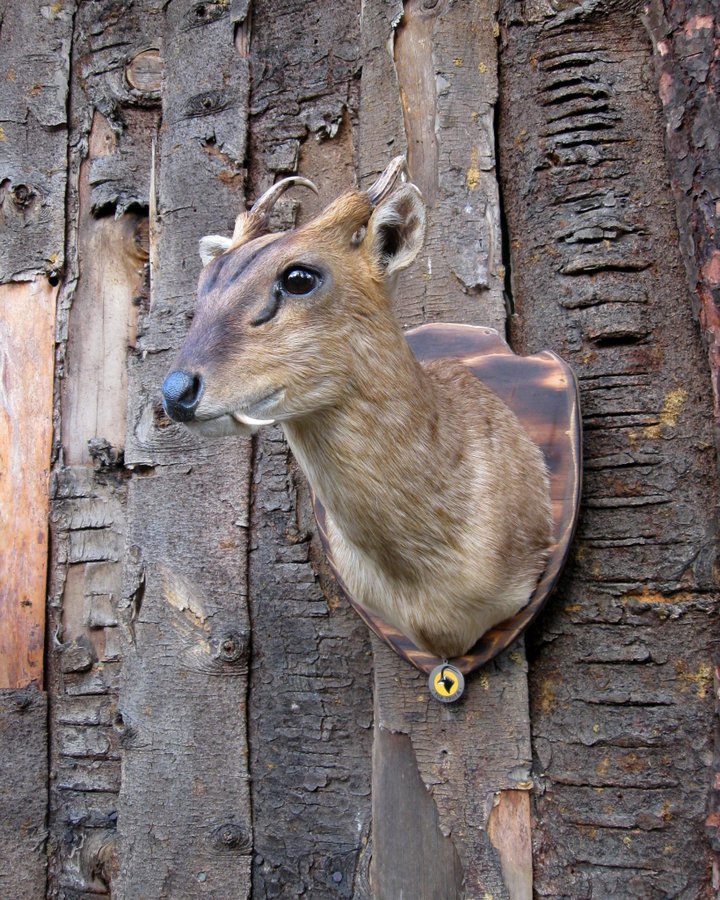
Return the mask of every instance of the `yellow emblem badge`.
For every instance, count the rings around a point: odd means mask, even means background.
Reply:
[[[430,674],[429,681],[429,688],[432,695],[441,702],[446,703],[454,702],[462,696],[464,689],[464,678],[461,672],[456,667],[446,663],[434,668]]]

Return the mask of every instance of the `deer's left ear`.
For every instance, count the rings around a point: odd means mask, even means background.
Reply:
[[[231,238],[217,235],[210,235],[200,239],[199,244],[199,252],[204,267],[217,256],[229,249],[233,242]]]
[[[390,276],[410,265],[420,251],[424,240],[426,216],[422,196],[417,187],[409,183],[404,185],[390,195],[373,213],[369,220],[364,242],[386,276]]]

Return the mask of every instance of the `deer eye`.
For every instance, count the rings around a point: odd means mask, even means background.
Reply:
[[[281,283],[284,290],[290,294],[295,295],[306,295],[310,293],[318,286],[320,279],[316,273],[306,268],[296,266],[287,270],[281,277]]]

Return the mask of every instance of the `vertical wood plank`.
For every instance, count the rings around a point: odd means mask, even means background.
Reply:
[[[691,312],[666,161],[661,102],[652,89],[652,47],[641,18],[642,4],[558,9],[554,3],[505,4],[501,73],[501,133],[503,192],[511,236],[515,346],[525,353],[549,345],[568,360],[578,375],[585,430],[584,503],[572,561],[553,600],[527,640],[532,653],[530,689],[538,789],[534,799],[535,890],[539,896],[713,896],[711,853],[702,829],[712,776],[713,720],[713,646],[718,625],[717,476],[711,397],[704,353]]]
[[[256,436],[253,469],[249,587],[253,648],[249,705],[253,815],[255,832],[254,897],[357,897],[362,876],[362,854],[369,832],[372,698],[371,660],[366,628],[338,595],[323,561],[305,483],[278,428],[264,429]],[[276,229],[306,220],[353,185],[359,66],[359,4],[338,0],[317,4],[258,0],[253,5],[250,183],[255,197],[274,180],[295,171],[317,183],[320,197],[303,190],[290,193],[278,204]]]
[[[360,170],[363,180],[382,169],[392,155],[407,149],[411,178],[417,179],[429,202],[427,239],[422,254],[399,284],[395,307],[405,325],[442,320],[505,328],[504,275],[498,189],[495,168],[494,110],[497,94],[495,4],[397,2],[374,0],[363,7],[364,60],[360,125]],[[414,864],[407,872],[406,896],[423,896],[422,890],[438,876],[436,860],[421,849],[433,843],[438,827],[456,853],[460,870],[439,867],[446,882],[433,888],[443,897],[510,897],[499,855],[486,833],[495,792],[529,786],[531,762],[526,667],[522,642],[469,680],[467,695],[457,706],[443,707],[430,698],[425,679],[374,639],[375,703],[375,749],[373,757],[373,857],[370,882],[377,897],[394,896],[394,870],[403,865],[400,846],[381,837],[389,831],[401,833]],[[418,778],[403,780],[393,795],[383,789],[397,767],[390,735],[406,735],[412,749]],[[419,817],[413,830],[408,832],[405,811],[426,808],[429,796],[433,814]],[[532,869],[529,844],[517,843],[526,872]],[[528,808],[513,824],[529,831]]]
[[[157,219],[152,225],[154,267],[149,308],[141,315],[129,379],[128,427],[125,463],[131,473],[128,489],[128,552],[125,560],[124,621],[127,637],[120,687],[119,722],[123,776],[118,809],[119,872],[113,887],[120,897],[186,898],[247,896],[250,888],[251,817],[248,778],[246,702],[249,637],[247,606],[247,540],[250,448],[248,442],[201,442],[165,418],[160,403],[160,387],[187,330],[200,268],[197,246],[202,235],[227,230],[241,207],[247,124],[248,64],[234,43],[248,5],[183,1],[164,6],[160,34],[165,70],[155,184]]]
[[[137,2],[120,8],[106,1],[80,5],[73,18],[67,206],[68,219],[64,281],[57,317],[58,363],[56,399],[57,459],[53,475],[52,516],[53,531],[48,631],[53,637],[47,656],[47,682],[50,699],[50,767],[49,892],[70,897],[108,894],[117,869],[116,834],[122,729],[117,714],[119,675],[124,659],[122,600],[123,562],[127,538],[127,471],[123,468],[127,413],[127,360],[133,353],[139,311],[147,308],[147,219],[151,140],[156,131],[160,111],[158,91],[162,71],[159,57],[160,11]],[[140,78],[137,66],[151,59],[153,64]]]
[[[52,438],[56,287],[61,278],[64,256],[67,167],[67,102],[74,2],[50,5],[41,0],[4,4],[0,13],[0,287],[0,847],[0,896],[44,897],[46,884],[45,836],[48,805],[47,698],[44,692],[43,665],[48,554],[49,469]]]
[[[52,425],[54,350],[54,319],[57,290],[44,279],[24,283],[0,285],[0,463],[2,470],[0,481],[0,573],[0,688],[18,688],[32,684],[42,688],[48,542],[49,476]]]
[[[2,755],[0,772],[0,896],[8,898],[44,898],[45,894],[47,860],[45,850],[45,829],[47,806],[47,696],[34,685],[25,688],[12,690],[0,689],[0,751]]]

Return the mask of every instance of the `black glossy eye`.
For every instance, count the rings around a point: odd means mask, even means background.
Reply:
[[[307,269],[299,267],[293,267],[285,272],[282,276],[281,282],[284,290],[293,295],[306,295],[313,291],[317,286],[319,282],[319,278],[317,274]]]

